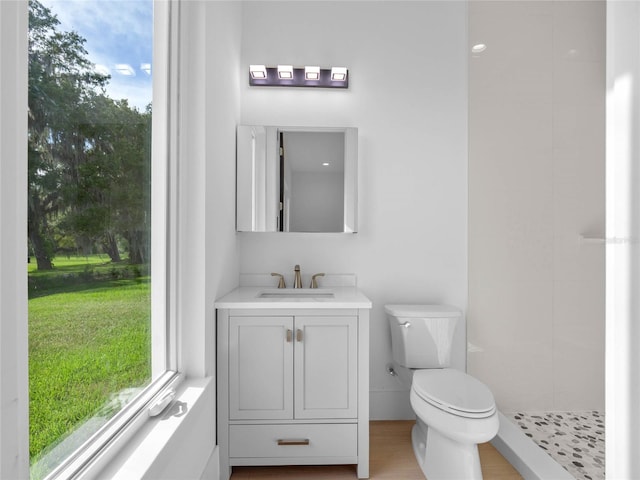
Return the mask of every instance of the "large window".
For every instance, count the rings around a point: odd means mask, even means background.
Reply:
[[[157,128],[156,107],[162,112],[165,105],[154,105],[152,74],[156,66],[152,60],[154,41],[153,0],[29,0],[28,258],[29,300],[29,438],[32,479],[62,472],[75,460],[79,469],[90,458],[82,450],[88,446],[98,451],[102,442],[115,438],[113,423],[124,425],[150,401],[163,384],[170,362],[168,357],[165,283],[167,188],[165,151],[153,148],[152,125]]]

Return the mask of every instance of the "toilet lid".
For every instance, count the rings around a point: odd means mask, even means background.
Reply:
[[[412,384],[412,388],[419,397],[432,405],[455,415],[472,418],[483,418],[492,415],[496,410],[494,397],[486,385],[466,373],[452,369],[430,369],[415,371]]]

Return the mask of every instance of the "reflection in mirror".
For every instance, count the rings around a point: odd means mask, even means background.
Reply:
[[[344,132],[280,132],[283,146],[282,155],[285,176],[281,182],[282,195],[284,199],[283,231],[312,232],[338,232],[343,230],[344,222]]]
[[[237,133],[237,230],[259,232],[356,232],[357,196],[357,128],[329,128],[254,126],[239,126]]]

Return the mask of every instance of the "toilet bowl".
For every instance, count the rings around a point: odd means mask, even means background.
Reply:
[[[387,305],[385,309],[391,326],[394,369],[401,372],[400,378],[411,379],[410,402],[417,419],[412,431],[412,442],[417,461],[428,480],[451,479],[482,479],[477,443],[489,442],[496,434],[500,425],[493,395],[486,385],[466,373],[450,368],[450,356],[455,328],[462,313],[454,307],[435,305]]]

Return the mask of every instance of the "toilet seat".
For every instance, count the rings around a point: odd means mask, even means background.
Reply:
[[[493,415],[496,411],[495,401],[493,395],[486,385],[466,373],[452,369],[427,369],[414,371],[412,389],[422,400],[439,409],[454,415],[467,418],[485,418]]]

